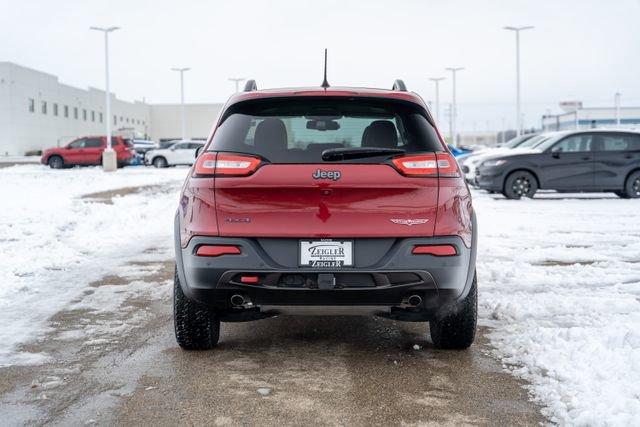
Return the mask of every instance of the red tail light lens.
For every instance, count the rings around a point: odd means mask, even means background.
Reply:
[[[419,255],[449,256],[453,256],[457,255],[457,250],[455,246],[451,245],[417,245],[412,249],[412,254]]]
[[[448,153],[433,153],[435,154],[415,155],[411,155],[399,157],[392,159],[392,163],[403,175],[410,176],[433,177],[461,177],[460,172],[456,160]]]
[[[246,176],[252,174],[257,169],[261,162],[259,158],[248,156],[219,153],[216,162],[216,170],[215,172],[216,176],[224,175],[233,176]]]
[[[395,166],[402,174],[410,176],[431,176],[436,177],[438,173],[437,159],[435,154],[427,154],[425,155],[412,155],[400,157],[392,159],[392,162]]]
[[[247,176],[253,173],[259,166],[261,161],[258,157],[231,154],[221,153],[204,153],[197,158],[194,170],[194,174],[198,176]]]
[[[458,163],[452,155],[448,153],[436,153],[438,168],[438,173],[440,177],[460,177],[461,175]]]
[[[238,246],[228,245],[202,245],[197,248],[196,255],[198,256],[215,257],[225,255],[237,255],[241,254],[240,248]]]

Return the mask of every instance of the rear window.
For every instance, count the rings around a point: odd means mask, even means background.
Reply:
[[[420,107],[408,103],[388,100],[338,99],[294,98],[296,99],[249,101],[232,106],[217,129],[209,150],[242,153],[258,155],[273,163],[322,163],[322,151],[339,148],[385,148],[403,150],[408,153],[444,151],[436,132]],[[391,155],[387,154],[343,162],[357,163],[376,162]]]

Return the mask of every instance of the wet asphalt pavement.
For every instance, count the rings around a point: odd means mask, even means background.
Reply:
[[[481,329],[475,345],[468,351],[445,351],[433,349],[428,337],[428,325],[423,323],[402,323],[374,317],[281,317],[246,323],[223,323],[220,346],[211,352],[187,352],[178,348],[173,338],[169,281],[174,266],[168,261],[157,265],[157,271],[145,279],[168,288],[160,299],[132,298],[131,305],[145,310],[145,321],[116,339],[96,346],[61,337],[80,322],[84,324],[112,322],[108,315],[74,310],[61,312],[52,319],[52,329],[44,339],[25,347],[28,351],[45,352],[53,358],[42,366],[0,368],[0,413],[4,415],[2,425],[79,425],[173,425],[180,423],[191,425],[335,425],[408,424],[536,425],[544,421],[519,381],[503,371],[499,363],[491,357]],[[110,276],[90,286],[127,286],[127,280]]]

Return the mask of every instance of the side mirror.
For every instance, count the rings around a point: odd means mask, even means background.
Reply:
[[[205,146],[198,146],[200,147],[196,148],[195,153],[195,158],[198,158],[201,152],[203,151],[204,147]]]

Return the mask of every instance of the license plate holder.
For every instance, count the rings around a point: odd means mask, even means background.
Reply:
[[[299,266],[315,268],[333,268],[352,267],[354,258],[353,244],[352,240],[317,239],[319,240],[300,240],[299,245]]]

